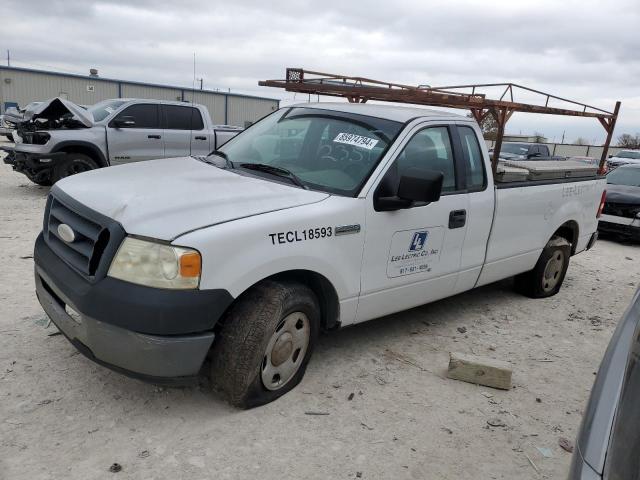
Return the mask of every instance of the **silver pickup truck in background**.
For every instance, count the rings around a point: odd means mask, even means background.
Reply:
[[[113,99],[103,101],[85,109],[63,98],[54,98],[38,105],[16,125],[13,135],[15,147],[2,147],[8,154],[3,161],[12,166],[14,170],[24,174],[33,182],[42,185],[50,185],[62,178],[81,172],[103,167],[144,160],[175,157],[207,155],[244,129],[238,127],[223,125],[213,125],[207,108],[202,105],[168,101],[141,99]]]

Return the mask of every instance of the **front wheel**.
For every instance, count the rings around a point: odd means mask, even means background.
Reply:
[[[535,266],[531,271],[520,274],[515,277],[515,284],[516,290],[523,294],[532,298],[543,298],[552,296],[558,293],[562,285],[568,268],[571,251],[571,245],[565,238],[554,236],[547,244],[543,250]]]
[[[257,285],[241,296],[225,317],[223,326],[214,343],[212,352],[211,375],[212,381],[233,405],[240,408],[250,408],[271,402],[292,389],[301,381],[318,336],[320,320],[318,300],[313,292],[304,285],[292,282],[268,280]]]
[[[53,181],[54,183],[63,178],[80,173],[98,168],[98,164],[93,159],[87,155],[78,153],[70,153],[62,160],[56,163],[53,169]]]

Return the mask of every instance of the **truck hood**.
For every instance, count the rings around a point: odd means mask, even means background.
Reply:
[[[82,123],[85,127],[90,127],[94,125],[93,115],[88,111],[68,100],[57,97],[38,104],[31,112],[28,108],[24,113],[24,121],[33,120],[40,118],[50,120],[56,120],[68,113],[71,113],[75,119]]]
[[[127,233],[170,241],[185,233],[206,227],[242,218],[317,202],[327,199],[328,195],[254,177],[241,175],[200,161],[190,157],[184,157],[141,162],[91,171],[63,179],[56,184],[52,191],[60,190],[91,209],[119,222]]]

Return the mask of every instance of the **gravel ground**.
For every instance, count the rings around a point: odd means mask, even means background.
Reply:
[[[119,478],[123,479],[354,478],[472,479],[565,478],[571,456],[558,446],[559,437],[574,439],[596,370],[614,328],[638,284],[640,247],[601,240],[593,250],[573,258],[564,287],[556,297],[533,301],[514,293],[508,280],[422,307],[323,336],[300,386],[276,402],[250,411],[235,410],[215,396],[204,377],[198,387],[168,390],[129,379],[96,365],[77,353],[62,335],[49,336],[57,330],[49,325],[34,295],[32,245],[40,229],[47,188],[37,187],[2,163],[0,167],[0,421],[0,479]],[[514,372],[514,388],[506,392],[445,379],[449,351],[473,353],[511,362]],[[486,422],[497,416],[505,426],[491,427]],[[119,473],[108,472],[113,462],[123,466]],[[321,412],[327,415],[309,415],[304,412]]]

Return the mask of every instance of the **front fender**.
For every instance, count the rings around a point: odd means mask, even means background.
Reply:
[[[349,323],[351,314],[347,304],[353,306],[353,316],[360,289],[360,276],[364,238],[363,227],[358,233],[335,236],[335,226],[361,224],[364,220],[364,199],[331,197],[325,201],[314,204],[282,210],[215,225],[179,237],[172,243],[198,249],[202,255],[202,266],[201,289],[225,288],[235,298],[263,279],[289,270],[307,270],[324,276],[335,288],[341,307],[343,324]],[[325,229],[326,236],[318,238],[309,238],[308,230]]]

